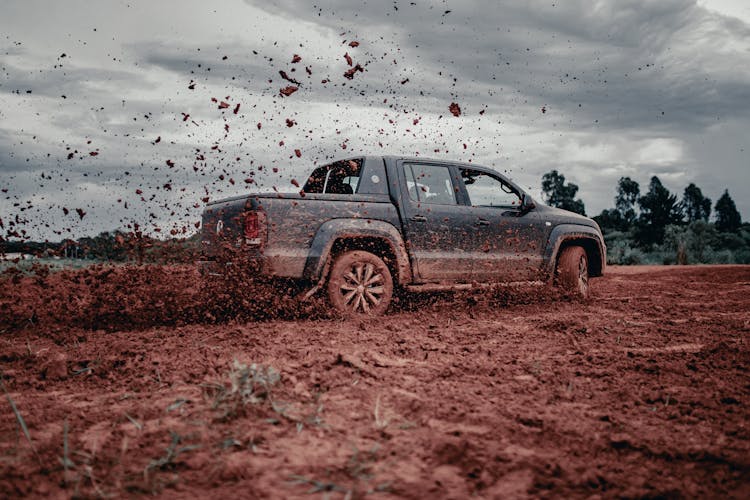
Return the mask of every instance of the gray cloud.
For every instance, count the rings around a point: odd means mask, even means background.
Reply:
[[[250,2],[276,12],[282,11],[292,20],[316,20],[333,28],[372,33],[358,28],[363,19],[395,37],[394,45],[407,55],[407,63],[426,73],[429,80],[438,80],[437,97],[446,98],[451,91],[465,100],[481,105],[507,106],[513,102],[509,97],[518,92],[525,101],[548,105],[552,110],[586,118],[578,120],[580,126],[598,119],[599,125],[614,130],[634,127],[670,127],[701,128],[711,124],[717,116],[748,114],[750,107],[736,105],[750,97],[749,70],[738,70],[732,59],[719,63],[720,46],[733,40],[749,49],[750,27],[740,22],[712,14],[688,0],[661,2],[598,2],[594,8],[590,2],[567,2],[553,6],[546,2],[499,2],[491,8],[479,0],[449,6],[453,12],[443,17],[441,4],[400,5],[398,12],[373,4],[361,5],[348,2],[326,2],[322,11],[305,2],[286,0],[272,5],[264,2]],[[467,83],[483,84],[496,92],[491,99],[461,91]],[[442,70],[457,78],[458,84],[453,86],[437,77]],[[382,74],[383,67],[376,66],[369,73]],[[747,60],[747,52],[737,54]]]

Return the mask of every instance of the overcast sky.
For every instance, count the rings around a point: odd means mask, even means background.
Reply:
[[[6,231],[24,229],[31,238],[79,237],[138,223],[146,229],[193,231],[205,201],[257,189],[295,190],[291,179],[302,181],[314,165],[331,159],[364,154],[404,154],[475,162],[505,172],[538,198],[541,175],[555,168],[578,185],[589,216],[613,205],[616,181],[623,175],[636,179],[644,192],[653,174],[678,196],[694,181],[714,203],[727,187],[744,218],[750,217],[750,3],[745,0],[455,1],[198,1],[64,2],[4,0],[0,19],[0,217]],[[292,84],[300,89],[285,98],[279,91]],[[448,110],[453,101],[462,109],[458,118]],[[359,63],[361,69],[349,80],[344,74]]]

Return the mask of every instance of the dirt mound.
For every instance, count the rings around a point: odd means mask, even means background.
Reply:
[[[97,330],[131,329],[148,326],[181,324],[196,317],[196,299],[200,290],[199,276],[192,267],[186,266],[94,266],[86,269],[51,272],[43,266],[36,267],[30,275],[9,270],[0,277],[0,317],[10,329],[31,328],[77,328]]]
[[[247,276],[203,280],[194,266],[186,265],[103,266],[98,265],[78,270],[50,271],[49,267],[37,266],[29,274],[11,269],[0,275],[0,321],[6,331],[48,329],[52,331],[64,329],[105,330],[109,331],[197,323],[216,323],[234,321],[250,321],[320,316],[317,302],[302,304],[293,299],[300,290],[291,283],[275,282],[259,282]]]

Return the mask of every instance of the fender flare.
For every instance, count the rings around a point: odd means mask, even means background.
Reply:
[[[399,283],[405,284],[411,282],[411,270],[407,250],[400,232],[395,226],[385,221],[374,219],[350,218],[341,218],[327,221],[320,226],[313,239],[304,268],[303,278],[318,282],[325,279],[331,251],[336,240],[343,238],[355,238],[362,237],[377,238],[383,240],[389,244],[396,258],[396,270]]]
[[[585,240],[595,247],[596,251],[598,252],[599,262],[594,264],[593,268],[599,270],[592,276],[601,276],[605,270],[606,264],[606,247],[599,231],[592,227],[575,224],[561,224],[553,228],[548,238],[547,243],[545,248],[544,259],[548,276],[552,277],[554,272],[556,263],[560,250],[565,242],[572,240]]]

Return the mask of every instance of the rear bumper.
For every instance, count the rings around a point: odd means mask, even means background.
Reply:
[[[222,277],[231,274],[232,268],[232,262],[224,263],[220,263],[216,261],[206,260],[201,260],[197,262],[199,273],[204,277]]]
[[[269,274],[263,271],[263,264],[262,259],[255,259],[245,258],[247,259],[230,261],[226,260],[198,260],[197,264],[199,272],[204,278],[209,277],[217,277],[243,279],[258,279],[262,276],[266,276]]]

